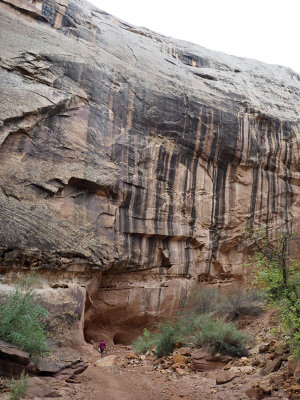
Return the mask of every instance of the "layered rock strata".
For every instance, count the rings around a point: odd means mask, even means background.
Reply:
[[[299,164],[298,160],[300,76],[290,69],[226,55],[129,25],[81,0],[40,1],[4,0],[1,5],[0,26],[0,159],[0,233],[1,267],[3,271],[26,268],[40,269],[52,281],[76,281],[88,287],[86,322],[86,337],[95,337],[105,330],[116,342],[125,340],[133,326],[137,329],[167,313],[171,313],[182,305],[191,286],[207,277],[222,279],[242,276],[245,253],[240,233],[245,224],[267,223],[271,227],[281,227],[298,232]]]

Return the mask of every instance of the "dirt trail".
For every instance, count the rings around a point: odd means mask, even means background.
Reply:
[[[84,399],[93,400],[210,400],[247,400],[245,390],[251,387],[253,383],[260,381],[262,377],[258,369],[249,374],[245,373],[240,374],[229,383],[216,385],[216,376],[223,370],[218,370],[198,373],[191,371],[182,377],[176,374],[164,374],[162,370],[155,370],[155,360],[150,357],[137,364],[131,363],[125,368],[121,366],[101,366],[100,355],[91,345],[87,345],[82,350],[84,361],[88,362],[89,366],[83,374],[77,376],[76,383],[63,383],[64,387],[63,394],[61,386],[59,391],[66,400],[71,399],[80,400]],[[269,314],[267,313],[251,321],[247,318],[239,324],[251,332],[253,336],[262,340],[269,330]],[[114,356],[125,360],[125,354],[130,351],[130,347],[118,345],[116,346],[109,346],[105,354],[106,360]],[[278,399],[293,399],[298,397],[289,397],[281,387],[269,395],[264,396],[267,400]]]
[[[113,366],[111,367],[102,367],[97,365],[97,362],[100,358],[99,353],[94,350],[88,360],[90,364],[86,371],[77,378],[80,384],[75,385],[77,394],[73,393],[73,399],[106,400],[158,400],[177,399],[178,396],[174,397],[170,392],[167,386],[163,384],[163,380],[159,373],[153,371],[152,365],[146,365],[135,367],[129,367],[125,368]],[[112,346],[106,353],[104,358],[112,355],[123,356],[129,351],[124,346]]]
[[[252,381],[260,378],[258,374],[246,375],[239,376],[231,382],[221,385],[216,385],[216,374],[221,371],[213,371],[200,373],[190,373],[184,376],[175,376],[171,378],[158,371],[153,371],[153,361],[136,367],[130,366],[125,368],[113,366],[111,367],[102,367],[98,366],[96,361],[99,360],[99,355],[96,351],[92,353],[89,360],[90,365],[85,372],[77,377],[78,383],[68,384],[68,389],[63,396],[66,400],[71,399],[80,400],[84,399],[93,400],[204,400],[246,400],[245,390],[250,387]],[[129,350],[122,346],[114,346],[106,353],[106,357],[113,354],[119,356],[124,355]],[[282,391],[278,391],[275,396],[268,396],[267,400],[278,399],[284,399],[285,395]]]

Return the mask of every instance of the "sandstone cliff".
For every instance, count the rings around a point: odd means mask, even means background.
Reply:
[[[103,328],[118,342],[126,341],[127,329],[137,328],[165,313],[171,313],[183,303],[189,288],[199,281],[211,278],[226,279],[243,275],[244,250],[240,232],[246,222],[252,224],[266,223],[272,227],[284,226],[296,233],[299,229],[299,164],[298,160],[300,76],[290,69],[217,53],[189,43],[171,39],[125,23],[81,0],[46,0],[42,1],[2,0],[0,20],[0,159],[0,256],[2,272],[30,268],[38,269],[52,281],[76,281],[85,286],[88,292],[86,308],[86,336],[95,338]]]

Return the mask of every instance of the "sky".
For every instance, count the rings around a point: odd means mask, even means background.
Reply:
[[[300,73],[300,0],[185,0],[100,0],[88,0],[99,8],[131,24],[144,27],[167,36],[192,42],[211,49],[242,57],[253,58],[267,63],[284,65]]]

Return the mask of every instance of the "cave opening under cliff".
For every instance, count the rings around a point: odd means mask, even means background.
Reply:
[[[115,273],[109,272],[102,272],[101,276],[95,276],[93,283],[89,285],[86,296],[85,305],[85,309],[82,324],[83,333],[85,341],[89,343],[96,342],[103,338],[108,344],[123,345],[130,345],[137,337],[141,335],[145,326],[148,330],[156,317],[153,313],[159,309],[159,299],[161,295],[162,288],[160,286],[155,288],[151,285],[145,285],[146,276],[144,271],[129,274],[124,271]],[[139,284],[133,284],[133,282],[139,282]]]

